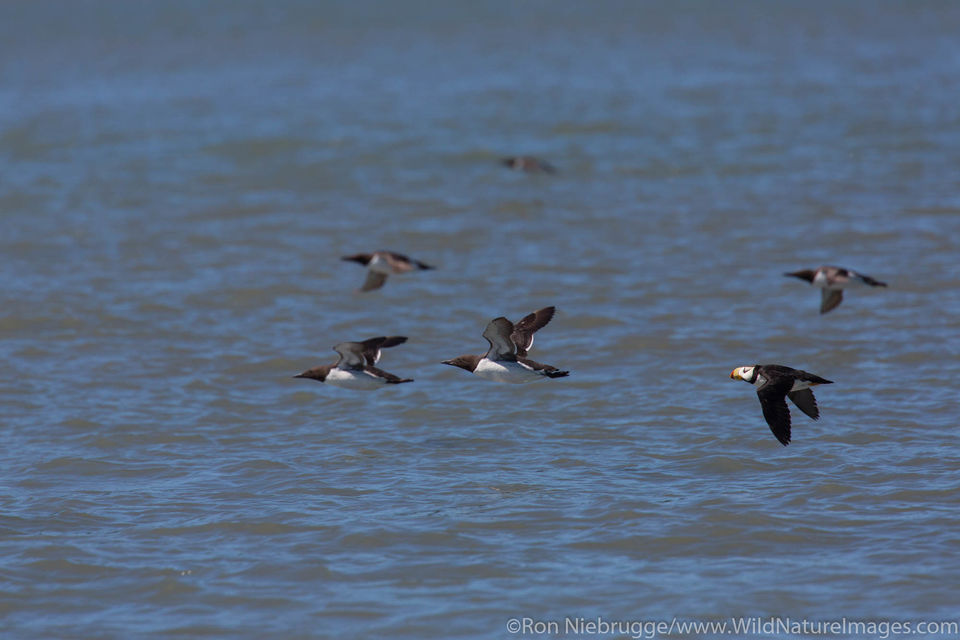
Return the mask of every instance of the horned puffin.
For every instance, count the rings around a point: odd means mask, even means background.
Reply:
[[[730,373],[730,378],[742,380],[755,386],[764,417],[770,429],[779,442],[785,446],[789,444],[791,437],[791,417],[786,401],[787,397],[804,413],[814,420],[819,419],[819,410],[811,387],[821,384],[832,384],[833,382],[811,373],[777,364],[742,366],[735,369]]]

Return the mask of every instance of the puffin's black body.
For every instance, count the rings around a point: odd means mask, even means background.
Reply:
[[[771,364],[739,367],[731,372],[730,378],[743,380],[755,386],[765,419],[773,434],[785,447],[791,441],[791,418],[786,399],[788,398],[802,411],[816,421],[819,417],[819,410],[814,396],[810,387],[821,384],[832,384],[832,382],[815,374],[781,365]]]

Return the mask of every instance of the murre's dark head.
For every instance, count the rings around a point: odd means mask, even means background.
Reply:
[[[799,271],[784,273],[785,276],[789,276],[794,277],[805,280],[812,283],[816,274],[816,270],[807,269],[799,270]]]
[[[331,369],[333,368],[333,365],[325,365],[323,366],[315,367],[305,371],[303,373],[293,376],[295,378],[307,378],[316,380],[320,382],[324,382]]]
[[[465,355],[441,362],[444,364],[458,367],[466,370],[472,372],[476,369],[477,365],[483,356],[477,355]]]

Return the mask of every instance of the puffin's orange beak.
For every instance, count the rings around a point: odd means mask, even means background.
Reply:
[[[730,374],[729,378],[734,379],[742,379],[740,375],[739,374],[737,369],[734,369]]]

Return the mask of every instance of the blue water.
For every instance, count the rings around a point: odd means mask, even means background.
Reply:
[[[960,8],[948,3],[485,3],[291,2],[13,3],[0,8],[0,335],[3,454],[0,463],[0,627],[3,637],[445,638],[558,637],[547,624],[577,617],[627,621],[723,621],[747,616],[812,621],[955,621],[960,557],[956,379],[960,372],[960,116]],[[538,335],[531,356],[572,375],[525,386],[494,385],[439,362],[486,348],[482,330],[494,316],[519,317],[552,303],[558,314]],[[804,368],[836,382],[816,389],[822,418],[815,423],[793,409],[793,442],[784,449],[766,428],[753,388],[728,378],[733,367],[763,362]],[[384,352],[380,367],[416,381],[366,394],[290,377],[336,358],[332,345],[379,335],[409,335],[409,342]],[[819,315],[819,291],[782,273],[823,264],[849,266],[888,283],[887,289],[851,289],[838,309]],[[382,290],[360,294],[364,270],[339,256],[383,248],[401,251],[439,268],[390,278]],[[510,172],[498,160],[514,154],[534,154],[558,166],[554,176]],[[749,636],[744,633],[674,632],[679,637]],[[512,634],[510,619],[544,623]],[[632,637],[597,631],[575,637]]]

